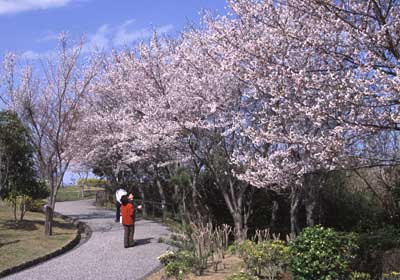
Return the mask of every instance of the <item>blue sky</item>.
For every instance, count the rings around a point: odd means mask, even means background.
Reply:
[[[226,0],[113,0],[0,0],[0,53],[2,54],[6,51],[12,51],[23,55],[27,58],[32,58],[50,51],[56,46],[58,33],[67,31],[71,37],[78,37],[84,35],[90,47],[95,46],[108,49],[131,45],[138,41],[148,39],[153,28],[157,29],[161,32],[174,36],[186,26],[189,21],[199,24],[199,12],[204,8],[221,14],[225,13]]]
[[[218,14],[225,14],[226,0],[107,0],[0,0],[0,53],[1,57],[7,51],[15,52],[28,59],[37,58],[53,51],[56,47],[58,34],[62,32],[68,32],[73,39],[84,35],[86,39],[88,48],[96,46],[107,50],[132,45],[139,41],[148,39],[151,35],[152,30],[156,29],[171,36],[176,36],[190,21],[198,25],[200,21],[200,12],[204,9],[210,10]],[[79,175],[68,172],[64,181],[67,184],[71,184]]]

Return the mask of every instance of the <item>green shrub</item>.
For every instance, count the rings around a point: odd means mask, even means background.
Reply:
[[[168,250],[163,254],[161,255],[157,258],[160,262],[160,263],[164,265],[164,266],[173,261],[177,259],[177,255],[174,251]]]
[[[350,273],[350,263],[355,257],[354,253],[357,248],[356,241],[356,236],[353,234],[341,234],[331,229],[319,226],[305,228],[296,239],[290,243],[290,250],[292,254],[291,265],[291,269],[295,280],[336,280],[347,279]]]
[[[383,275],[382,280],[400,280],[400,272],[390,272],[392,273],[384,274]]]
[[[188,251],[179,251],[171,260],[171,257],[165,268],[167,277],[173,277],[178,280],[184,279],[184,276],[189,272],[197,268],[197,264],[198,262],[195,257],[193,253]]]
[[[243,259],[247,270],[253,275],[264,276],[271,280],[273,279],[277,279],[278,276],[286,270],[286,268],[290,261],[290,256],[289,249],[283,241],[277,240],[270,240],[262,241],[257,243],[247,240],[243,242],[236,245],[236,251]]]
[[[361,272],[352,272],[349,278],[349,280],[372,280],[372,278],[370,274]]]
[[[165,268],[167,278],[168,277],[173,277],[177,280],[183,280],[185,275],[189,270],[189,268],[185,266],[184,265],[184,264],[178,261],[172,261],[174,262],[170,262]]]
[[[400,247],[400,229],[389,225],[387,225],[377,230],[371,231],[367,233],[360,235],[360,241],[361,249],[374,250],[381,250],[385,251],[393,248]]]
[[[383,228],[366,233],[360,234],[359,241],[359,247],[360,247],[355,269],[361,271],[365,271],[369,273],[373,276],[378,278],[382,273],[382,269],[384,260],[383,259],[385,251],[390,250],[394,248],[400,248],[400,229],[393,226],[385,226]]]
[[[235,274],[226,279],[229,280],[259,280],[259,278],[258,277],[247,273],[241,272],[237,274]]]
[[[39,199],[37,200],[32,200],[29,204],[29,211],[34,212],[43,212],[44,210],[44,206],[46,203],[46,201]]]

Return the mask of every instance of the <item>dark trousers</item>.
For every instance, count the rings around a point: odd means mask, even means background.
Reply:
[[[116,205],[116,219],[115,219],[118,223],[120,220],[120,207],[121,205],[117,200]]]
[[[134,232],[134,225],[123,225],[124,229],[124,247],[126,248],[134,245],[134,238],[133,240]]]

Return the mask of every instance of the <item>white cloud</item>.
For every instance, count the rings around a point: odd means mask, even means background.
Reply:
[[[50,32],[50,31],[48,32],[44,35],[41,37],[36,39],[36,41],[40,43],[43,42],[55,41],[58,40],[60,35],[58,33]]]
[[[32,10],[36,10],[62,7],[68,4],[72,0],[0,0],[0,14],[13,14],[26,11]]]
[[[131,28],[133,21],[134,20],[130,20],[125,22],[125,23],[118,27],[117,33],[113,39],[113,44],[116,46],[120,46],[130,44],[136,41],[141,40],[149,39],[152,35],[154,30],[161,34],[169,32],[173,29],[173,25],[170,24],[158,27],[158,28],[149,28],[135,29]]]
[[[110,44],[110,40],[109,38],[111,31],[110,27],[106,24],[104,24],[97,30],[95,34],[92,34],[88,36],[88,41],[84,47],[84,51],[88,51],[93,49],[97,49],[104,50],[109,48]]]
[[[52,57],[52,56],[56,55],[56,52],[54,51],[36,52],[37,51],[27,50],[21,54],[21,58],[23,59],[30,60],[47,59]]]
[[[100,26],[94,34],[87,35],[88,41],[84,48],[84,52],[96,49],[103,50],[108,49],[112,47],[120,47],[126,45],[132,44],[136,41],[149,39],[152,35],[153,31],[157,31],[159,34],[163,34],[167,33],[173,29],[173,25],[169,24],[154,28],[147,28],[135,29],[133,26],[136,20],[130,19],[117,26],[111,26],[107,24]]]
[[[30,50],[28,50],[21,54],[21,57],[24,59],[33,60],[37,59],[41,57],[41,54],[37,52]]]
[[[85,53],[96,50],[107,50],[113,47],[119,47],[131,44],[140,40],[146,40],[150,38],[155,30],[159,34],[166,34],[174,28],[171,24],[153,28],[149,27],[149,28],[134,29],[132,25],[133,25],[135,21],[131,19],[126,21],[121,24],[116,26],[112,26],[105,24],[99,27],[95,33],[86,35],[87,40],[82,51]],[[33,60],[41,58],[48,58],[55,54],[55,51],[37,52],[31,50],[27,50],[22,55],[23,59]],[[49,32],[48,35],[44,36],[40,41],[47,41],[54,40],[60,36]]]

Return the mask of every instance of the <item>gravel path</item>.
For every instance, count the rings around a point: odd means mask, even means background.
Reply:
[[[135,238],[137,245],[134,247],[126,249],[123,246],[123,229],[121,224],[114,222],[115,216],[115,212],[96,208],[93,204],[94,200],[82,200],[84,201],[62,202],[57,203],[55,211],[81,220],[89,225],[93,232],[91,238],[86,242],[74,249],[60,256],[38,265],[7,277],[4,279],[97,279],[95,280],[104,279],[141,279],[159,266],[157,257],[167,250],[169,246],[158,242],[159,237],[164,237],[170,235],[166,227],[157,223],[146,220],[140,220],[136,221]]]

